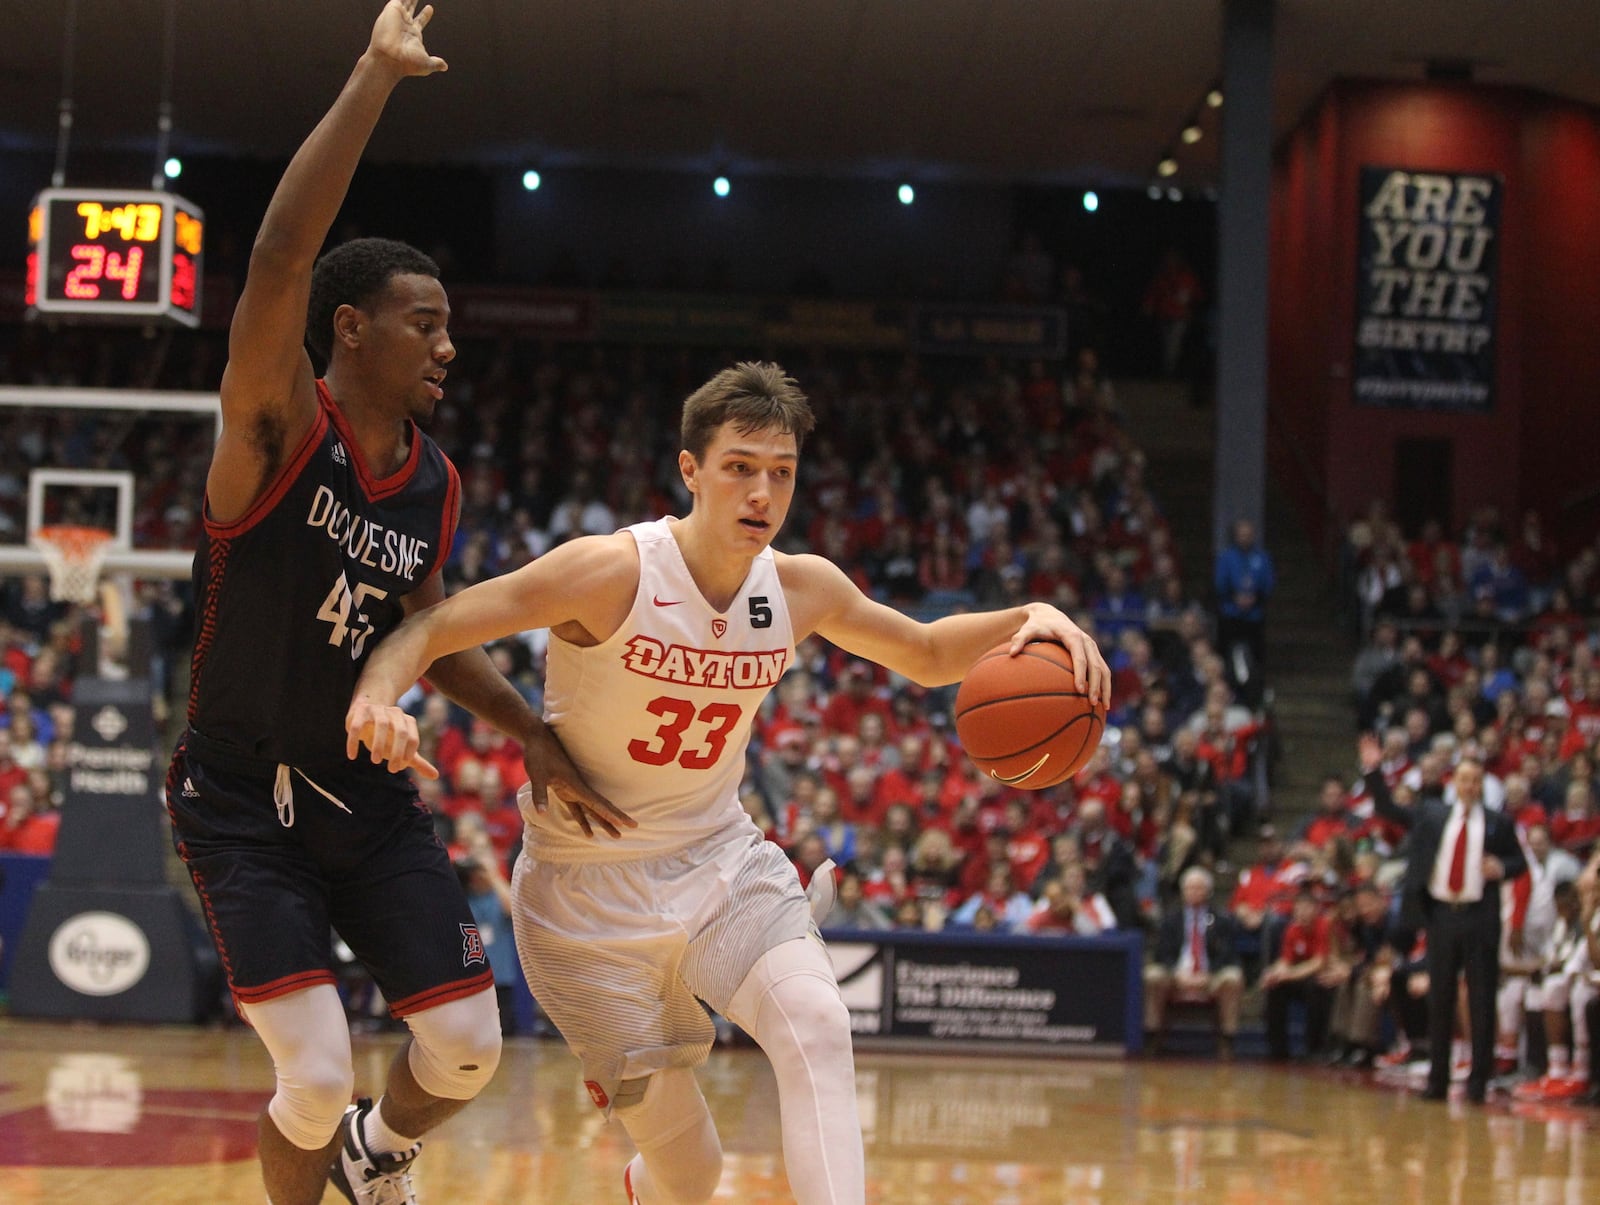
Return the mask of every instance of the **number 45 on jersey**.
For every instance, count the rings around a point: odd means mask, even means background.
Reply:
[[[342,571],[317,612],[317,619],[331,623],[332,627],[328,639],[328,644],[338,647],[349,637],[351,660],[358,660],[362,655],[366,641],[373,631],[373,623],[360,607],[368,598],[381,600],[387,597],[387,590],[359,582],[353,594]]]

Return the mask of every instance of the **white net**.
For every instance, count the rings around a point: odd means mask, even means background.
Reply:
[[[51,598],[56,601],[87,603],[95,601],[102,564],[114,538],[114,532],[91,527],[57,525],[38,528],[29,541],[45,560],[51,584]]]

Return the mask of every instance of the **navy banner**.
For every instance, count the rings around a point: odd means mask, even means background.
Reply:
[[[1007,937],[896,932],[828,932],[828,948],[856,1037],[929,1048],[1107,1053],[1138,1050],[1142,1043],[1141,939],[1134,933],[1114,933],[1096,937]]]
[[[1497,293],[1497,247],[1500,233],[1502,182],[1497,176],[1470,173],[1420,172],[1365,166],[1361,169],[1354,398],[1359,405],[1486,412],[1493,406]]]

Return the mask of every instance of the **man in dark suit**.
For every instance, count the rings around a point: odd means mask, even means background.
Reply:
[[[1428,1025],[1431,1061],[1425,1099],[1442,1100],[1447,1096],[1451,1066],[1451,1045],[1459,976],[1465,972],[1472,1061],[1466,1092],[1469,1100],[1482,1103],[1492,1071],[1500,934],[1500,883],[1523,874],[1527,865],[1510,817],[1483,807],[1483,765],[1472,756],[1464,756],[1457,765],[1445,799],[1408,809],[1395,805],[1380,767],[1382,749],[1376,737],[1364,735],[1358,744],[1364,779],[1378,815],[1409,830],[1408,861],[1403,888],[1401,923],[1410,928],[1427,927]]]
[[[1231,1058],[1237,1028],[1244,980],[1231,917],[1210,907],[1213,884],[1209,871],[1193,866],[1181,875],[1182,906],[1171,908],[1162,919],[1156,939],[1153,963],[1145,968],[1145,1024],[1152,1054],[1159,1050],[1169,1001],[1175,999],[1187,1002],[1216,1002],[1219,1031],[1219,1052],[1224,1059]]]

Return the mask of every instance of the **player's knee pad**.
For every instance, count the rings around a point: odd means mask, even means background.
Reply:
[[[849,1014],[835,983],[810,976],[796,976],[785,980],[773,988],[762,1011],[755,1036],[777,1068],[785,1058],[800,1059],[808,1066],[852,1065],[853,1053]]]
[[[414,1037],[408,1063],[419,1086],[431,1095],[445,1099],[470,1100],[488,1083],[498,1064],[502,1045],[497,997],[492,988],[405,1017]]]
[[[852,1058],[849,1013],[842,1000],[826,951],[812,939],[799,939],[773,948],[757,963],[736,992],[729,1009],[730,1018],[750,1033],[782,1073],[785,1061],[793,1057],[815,1065]]]
[[[1546,1011],[1566,1011],[1570,996],[1570,985],[1566,979],[1559,977],[1546,978],[1542,986],[1541,993],[1542,1008]]]
[[[337,992],[330,984],[319,986],[272,1000],[243,1006],[243,1013],[273,1056],[277,1081],[276,1090],[266,1109],[272,1121],[287,1140],[304,1151],[320,1149],[332,1139],[353,1093],[354,1082],[347,1023]]]
[[[671,1068],[640,1079],[625,1080],[619,1087],[613,1110],[643,1157],[653,1192],[665,1205],[698,1205],[711,1199],[721,1178],[722,1151],[712,1118],[691,1069]]]
[[[1519,977],[1513,977],[1502,982],[1497,993],[1497,1014],[1499,1027],[1502,1033],[1513,1033],[1521,1028],[1528,989],[1527,979]]]

